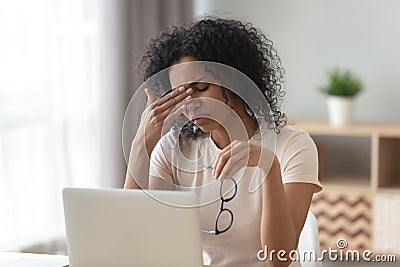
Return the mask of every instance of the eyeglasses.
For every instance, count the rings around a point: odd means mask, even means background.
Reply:
[[[226,208],[224,208],[224,203],[229,202],[236,196],[237,192],[237,185],[236,181],[232,178],[228,179],[225,179],[221,181],[220,192],[220,197],[221,203],[219,211],[216,217],[215,226],[215,230],[200,230],[204,233],[216,235],[222,234],[230,229],[233,223],[233,215],[232,211]],[[232,181],[234,186],[234,190],[232,195],[226,198],[224,196],[223,187],[224,189],[224,184],[228,183],[228,181]],[[218,225],[222,219],[220,218],[226,218],[226,216],[229,216],[230,220],[229,219],[229,224],[225,224],[225,226]],[[209,166],[198,164],[199,167],[201,167],[212,170],[213,168]],[[229,189],[225,195],[231,191],[231,189]]]

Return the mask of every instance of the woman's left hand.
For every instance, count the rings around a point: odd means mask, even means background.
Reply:
[[[216,179],[221,180],[232,177],[236,173],[242,168],[247,166],[252,167],[258,167],[268,173],[271,166],[275,159],[275,155],[273,152],[258,145],[247,142],[235,140],[229,145],[222,150],[217,156],[214,163],[213,168],[213,174]]]

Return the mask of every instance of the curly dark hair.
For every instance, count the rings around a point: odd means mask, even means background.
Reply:
[[[280,103],[284,95],[283,85],[284,81],[284,73],[279,56],[273,46],[273,42],[251,24],[236,20],[213,17],[208,17],[185,25],[169,27],[156,38],[151,40],[139,64],[139,70],[141,68],[144,81],[163,70],[168,68],[182,57],[189,56],[202,61],[210,61],[228,65],[242,72],[252,80],[262,92],[271,110],[273,122],[277,131],[286,124],[287,118],[280,108]],[[182,129],[186,136],[196,137],[202,134],[201,130],[189,121]],[[249,107],[245,106],[248,113]],[[254,119],[254,114],[249,113]]]

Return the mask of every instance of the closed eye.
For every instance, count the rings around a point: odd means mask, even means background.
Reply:
[[[208,89],[210,85],[209,83],[201,83],[198,82],[190,84],[193,86],[191,87],[199,91],[204,91]]]

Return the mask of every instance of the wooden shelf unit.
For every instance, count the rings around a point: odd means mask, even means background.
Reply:
[[[398,208],[400,204],[400,124],[366,123],[361,122],[340,128],[331,127],[327,121],[295,120],[289,122],[289,127],[305,130],[309,133],[316,143],[319,155],[319,178],[324,189],[321,193],[315,195],[310,210],[317,216],[321,249],[335,247],[335,243],[338,238],[345,238],[348,242],[349,248],[361,250],[371,249],[376,253],[400,255],[400,212]]]
[[[322,183],[326,182],[327,186],[336,185],[334,186],[369,187],[373,190],[385,189],[400,190],[400,125],[396,124],[370,123],[359,122],[340,128],[331,127],[327,121],[315,121],[295,120],[288,123],[290,127],[307,131],[313,138],[317,145],[320,155],[320,178]],[[331,173],[326,163],[327,160],[338,162],[350,161],[354,162],[363,158],[362,164],[367,165],[369,171],[361,170],[348,171],[347,173],[340,173],[340,168],[335,168],[338,170]],[[337,141],[334,145],[340,147],[340,139],[347,140],[346,147],[342,147],[341,155],[338,154],[337,147],[334,156],[329,149],[329,141]],[[368,142],[369,147],[366,152],[365,147],[360,145],[357,146],[357,142]],[[357,156],[355,149],[363,149],[361,154]],[[347,177],[347,179],[333,179],[338,176]],[[365,153],[369,153],[369,160],[365,159],[366,155]],[[363,175],[364,179],[359,180]]]

